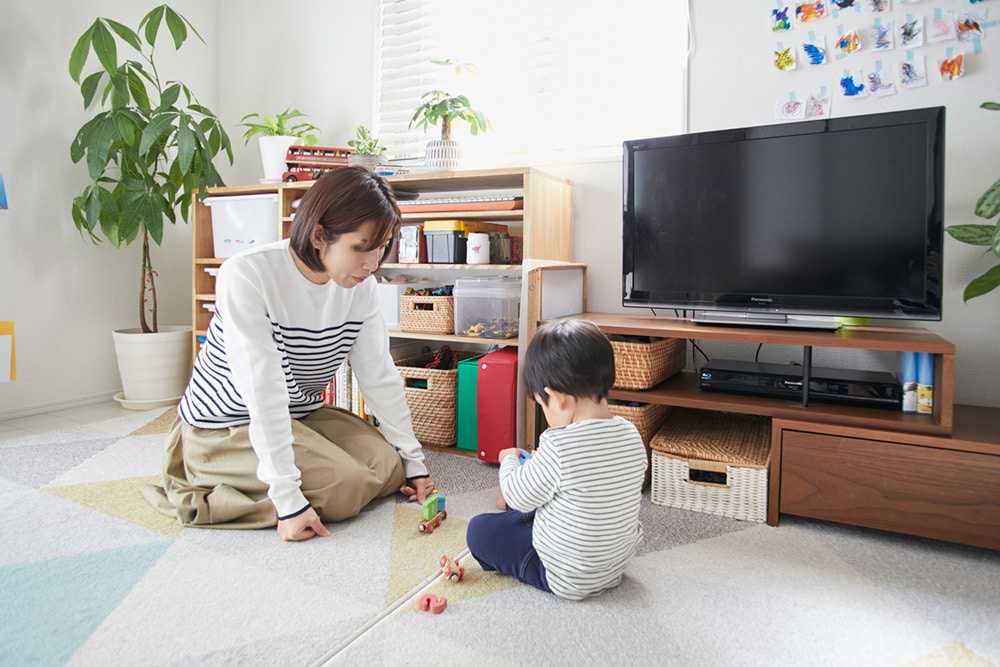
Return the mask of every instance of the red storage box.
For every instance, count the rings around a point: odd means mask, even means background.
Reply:
[[[517,446],[516,429],[516,413],[517,369],[518,357],[516,349],[508,347],[495,351],[484,356],[479,360],[477,391],[477,422],[478,454],[480,459],[493,463],[499,463],[498,454],[504,449]]]

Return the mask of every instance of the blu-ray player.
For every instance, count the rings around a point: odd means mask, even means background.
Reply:
[[[700,370],[700,388],[705,391],[711,391],[757,395],[796,400],[802,397],[803,368],[799,365],[762,363],[725,360],[713,360],[704,364]],[[902,387],[893,374],[886,372],[864,371],[810,367],[809,400],[902,410]]]

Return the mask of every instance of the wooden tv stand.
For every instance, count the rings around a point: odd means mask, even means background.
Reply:
[[[803,516],[1000,549],[1000,409],[953,405],[955,345],[925,330],[855,327],[829,331],[695,325],[685,320],[665,317],[637,317],[606,313],[583,313],[563,319],[593,320],[606,334],[617,334],[801,346],[807,364],[813,347],[929,352],[935,355],[934,414],[919,415],[881,409],[700,391],[696,373],[681,372],[648,391],[611,391],[611,399],[772,416],[771,462],[769,472],[768,524],[776,526],[781,513]],[[529,423],[528,431],[534,443],[535,424]]]

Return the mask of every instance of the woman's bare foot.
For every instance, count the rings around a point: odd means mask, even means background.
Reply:
[[[499,510],[503,511],[507,509],[506,503],[501,490],[498,489],[496,499],[496,506]]]

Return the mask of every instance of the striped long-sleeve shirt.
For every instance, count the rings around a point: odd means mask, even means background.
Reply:
[[[582,599],[618,585],[626,566],[643,535],[639,517],[642,488],[647,462],[643,440],[633,425],[620,417],[609,419],[589,419],[545,431],[541,436],[539,448],[523,466],[515,457],[506,457],[500,468],[501,489],[508,507],[523,512],[537,510],[533,527],[533,545],[545,568],[550,589],[559,596],[571,599]]]
[[[389,353],[388,336],[381,313],[374,276],[350,290],[331,281],[321,286],[311,282],[296,268],[287,239],[238,254],[222,263],[217,279],[216,310],[195,363],[192,377],[178,409],[182,419],[193,427],[222,428],[249,424],[250,441],[259,460],[257,475],[266,484],[279,517],[296,513],[308,504],[300,489],[300,472],[294,462],[291,419],[303,418],[323,406],[323,390],[343,362],[348,358],[371,412],[379,419],[384,437],[399,450],[407,477],[427,475],[423,453],[414,434],[401,379]]]

